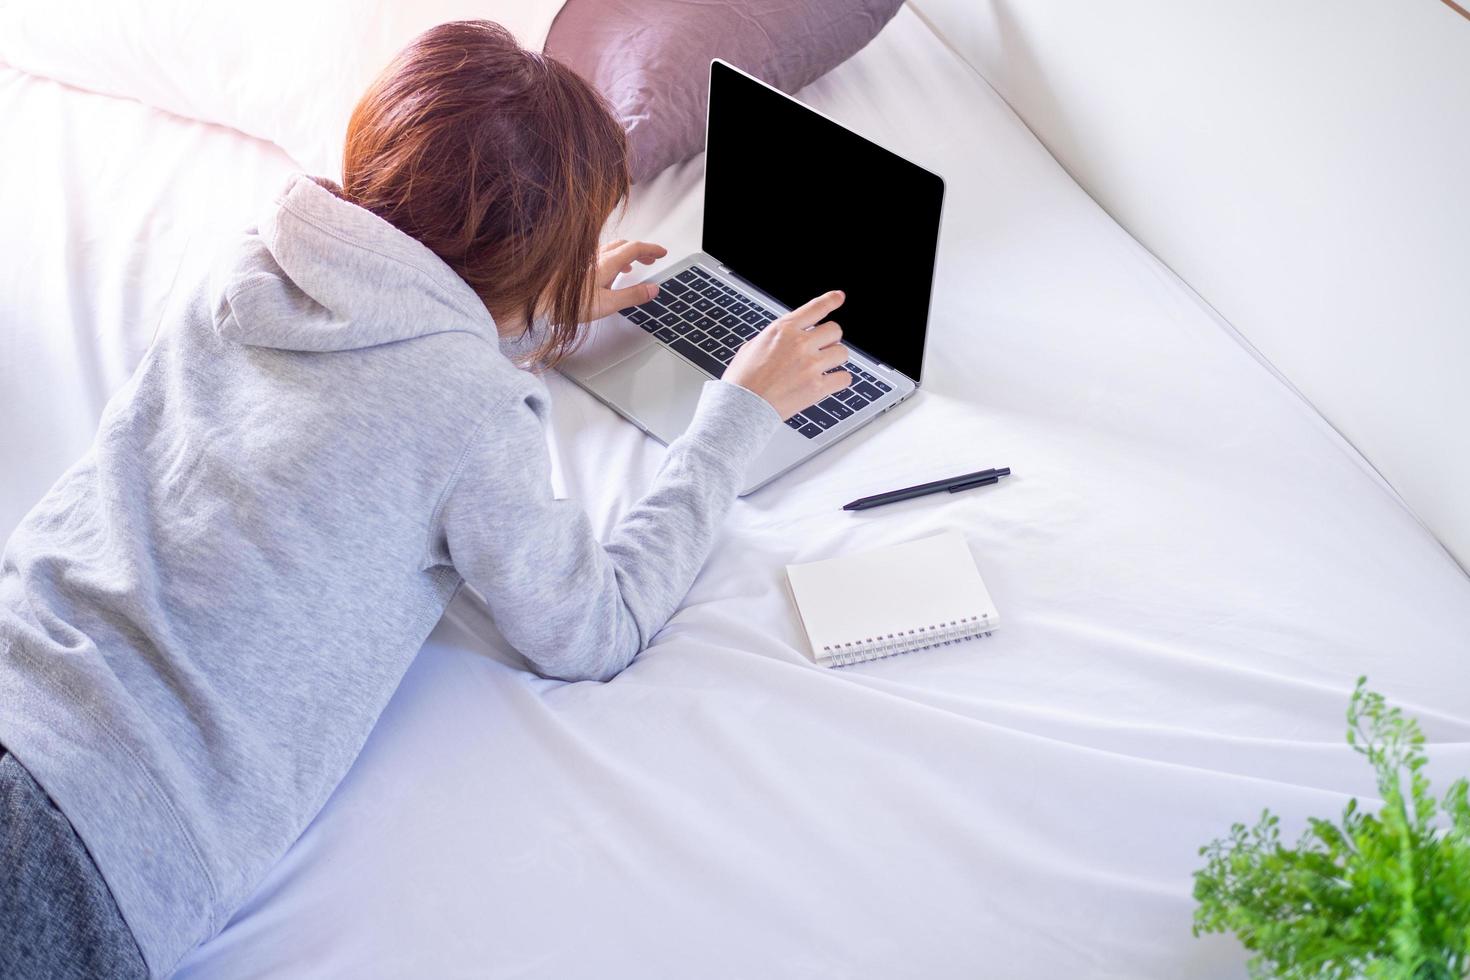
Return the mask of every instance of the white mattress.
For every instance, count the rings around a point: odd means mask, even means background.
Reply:
[[[469,597],[459,598],[409,673],[357,764],[323,811],[222,933],[186,959],[181,976],[769,977],[1240,977],[1245,956],[1230,938],[1189,936],[1197,846],[1270,805],[1289,830],[1374,791],[1368,768],[1343,743],[1346,696],[1359,673],[1424,719],[1436,779],[1470,770],[1470,582],[1357,455],[1249,354],[1188,288],[1119,229],[1064,173],[991,90],[905,10],[867,50],[802,94],[813,105],[945,175],[949,188],[923,390],[911,403],[736,506],[714,555],[677,615],[630,668],[609,684],[550,682],[525,672]],[[123,103],[0,72],[3,153],[0,367],[0,532],[84,448],[101,405],[146,347],[168,285],[195,272],[214,236],[249,219],[290,166],[264,144]],[[1005,621],[992,639],[831,672],[812,665],[782,583],[781,566],[953,528],[964,532]],[[553,441],[562,482],[604,532],[649,481],[662,448],[557,377]],[[696,160],[639,189],[621,230],[665,243],[674,259],[698,245],[701,165]],[[999,486],[848,515],[838,505],[866,493],[992,464],[1016,474]],[[882,276],[882,242],[873,242],[873,265],[853,274]]]

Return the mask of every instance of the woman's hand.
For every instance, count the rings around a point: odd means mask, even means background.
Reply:
[[[594,297],[588,321],[600,319],[622,309],[647,302],[657,295],[658,287],[656,283],[642,283],[614,290],[610,286],[619,274],[632,271],[634,263],[650,264],[667,255],[667,250],[658,244],[636,241],[631,242],[621,239],[601,246],[594,274],[595,286]]]
[[[845,297],[841,291],[830,291],[774,321],[739,349],[723,375],[723,379],[746,388],[766,399],[783,420],[850,385],[852,376],[845,370],[833,370],[847,363],[849,351],[839,342],[843,331],[835,322],[819,323],[843,304]]]

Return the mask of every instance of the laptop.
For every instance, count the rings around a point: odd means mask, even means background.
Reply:
[[[666,445],[683,433],[692,417],[705,381],[720,376],[738,348],[771,321],[830,289],[842,289],[847,299],[832,317],[842,328],[853,384],[787,420],[748,469],[740,493],[748,494],[828,448],[910,397],[920,384],[944,189],[943,179],[872,142],[722,60],[711,63],[701,250],[654,275],[661,288],[654,300],[598,321],[582,348],[561,363],[561,371],[600,400]]]

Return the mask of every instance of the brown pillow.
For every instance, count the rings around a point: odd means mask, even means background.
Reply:
[[[687,0],[568,0],[551,27],[544,51],[575,69],[606,96],[629,134],[633,181],[649,179],[667,167],[703,151],[710,60],[717,56],[788,92],[794,92],[830,70],[865,46],[895,13],[903,0],[733,0],[727,3],[692,3]]]

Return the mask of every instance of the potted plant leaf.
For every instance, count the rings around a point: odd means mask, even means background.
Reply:
[[[1228,836],[1199,849],[1207,865],[1195,874],[1195,935],[1231,931],[1254,956],[1247,964],[1252,977],[1409,980],[1460,980],[1470,974],[1470,809],[1465,778],[1455,781],[1440,801],[1432,797],[1425,767],[1424,737],[1416,721],[1366,688],[1366,678],[1360,678],[1349,703],[1347,742],[1375,768],[1382,807],[1376,814],[1365,812],[1354,798],[1347,804],[1339,822],[1312,818],[1294,847],[1281,843],[1278,818],[1267,809],[1253,828],[1236,823]]]

